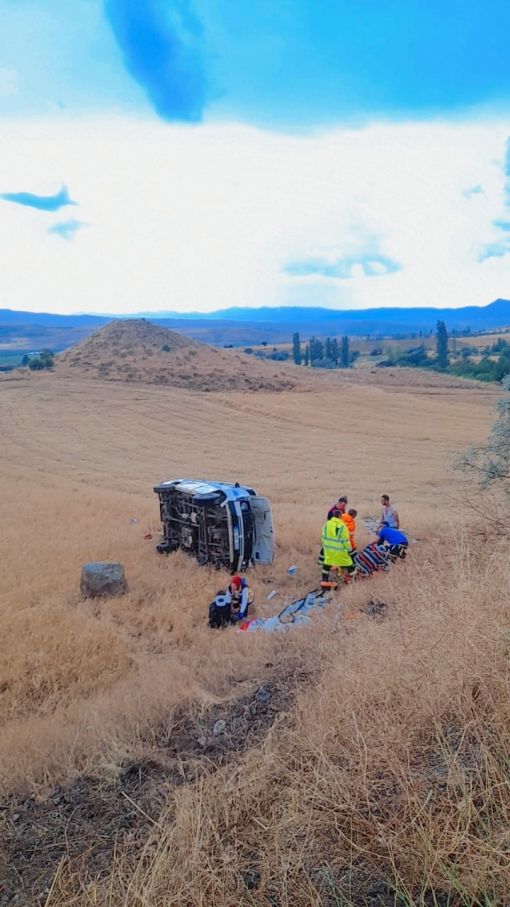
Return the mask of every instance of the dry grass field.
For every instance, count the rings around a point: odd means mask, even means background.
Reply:
[[[501,340],[508,342],[510,341],[510,334],[506,329],[497,332],[471,336],[467,336],[457,339],[457,344],[461,346],[468,346],[476,348],[489,347]]]
[[[493,420],[494,389],[406,370],[395,376],[312,375],[301,392],[215,393],[70,376],[55,374],[16,376],[0,381],[2,554],[0,666],[0,784],[3,791],[4,903],[63,905],[71,904],[308,907],[341,904],[469,904],[500,905],[510,885],[509,784],[508,559],[504,539],[487,550],[465,515],[466,488],[449,464],[457,451],[485,437]],[[376,513],[381,491],[397,501],[404,528],[421,541],[393,572],[345,591],[307,628],[273,636],[207,630],[207,603],[226,579],[178,553],[162,559],[154,550],[159,528],[155,483],[181,474],[245,482],[271,497],[276,527],[276,564],[251,575],[258,615],[276,613],[287,596],[316,585],[319,532],[327,508],[343,492],[363,516]],[[130,587],[126,597],[87,602],[79,597],[80,565],[92,559],[123,561]],[[364,612],[371,596],[388,605],[384,620],[370,620]],[[269,707],[255,698],[261,684],[272,692]],[[217,738],[211,727],[221,717],[226,732]],[[286,575],[289,564],[299,565],[297,579]]]

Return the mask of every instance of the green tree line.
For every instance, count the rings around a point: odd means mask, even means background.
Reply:
[[[350,350],[349,336],[342,337],[340,342],[335,338],[328,337],[323,341],[313,336],[303,347],[299,332],[294,332],[293,337],[292,349],[294,362],[298,365],[303,365],[318,368],[349,368],[360,354]]]
[[[436,343],[435,356],[430,356],[425,346],[421,344],[395,356],[390,356],[378,364],[382,367],[395,366],[426,368],[449,373],[457,376],[492,382],[501,382],[510,372],[510,345],[503,337],[483,350],[481,356],[476,348],[465,346],[457,351],[458,338],[453,332],[449,335],[444,321],[438,321],[436,329]]]
[[[36,356],[30,357],[27,353],[23,357],[20,363],[24,366],[28,366],[32,370],[42,370],[54,368],[54,353],[50,350],[46,349]]]

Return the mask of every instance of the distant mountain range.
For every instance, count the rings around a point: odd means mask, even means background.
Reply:
[[[429,330],[435,328],[437,320],[444,320],[449,328],[478,330],[487,327],[505,326],[510,323],[510,300],[499,299],[485,306],[473,306],[458,308],[413,307],[409,308],[380,308],[357,310],[340,310],[316,307],[268,307],[250,308],[234,307],[216,311],[206,315],[198,313],[182,314],[171,312],[142,313],[142,317],[157,321],[169,319],[189,320],[226,321],[230,323],[284,325],[287,331],[310,326],[328,324],[330,331],[332,323],[341,327],[344,333],[371,333],[388,330],[406,333],[415,330]]]
[[[293,332],[299,331],[304,340],[313,335],[387,336],[399,334],[412,334],[434,330],[438,320],[445,320],[448,329],[477,331],[510,326],[510,300],[498,299],[485,306],[472,306],[460,308],[385,308],[358,310],[338,310],[314,307],[291,307],[231,308],[209,313],[143,312],[138,315],[120,316],[116,317],[142,317],[192,338],[220,346],[230,344],[237,346],[263,343],[275,343],[290,340]],[[103,325],[115,319],[114,316],[85,314],[67,315],[0,309],[0,347],[23,350],[49,348],[60,351],[82,340]]]

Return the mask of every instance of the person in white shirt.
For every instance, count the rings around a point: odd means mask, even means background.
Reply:
[[[391,528],[399,530],[400,526],[399,515],[395,505],[390,503],[390,497],[386,494],[381,495],[381,512],[380,525],[381,527],[384,523]]]

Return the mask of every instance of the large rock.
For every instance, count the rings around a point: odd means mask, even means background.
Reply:
[[[82,566],[80,585],[81,594],[87,597],[110,596],[116,596],[124,594],[127,589],[127,584],[123,565],[119,563],[107,562],[92,562]]]

